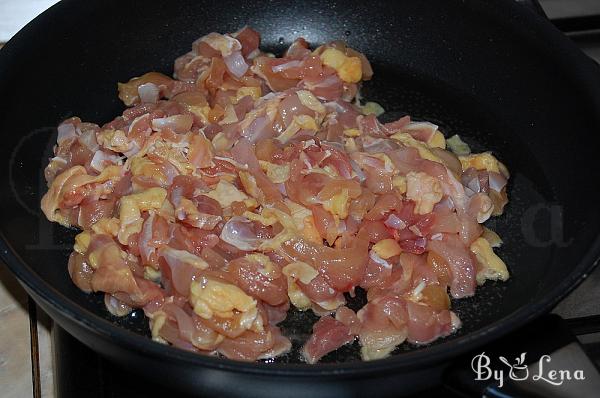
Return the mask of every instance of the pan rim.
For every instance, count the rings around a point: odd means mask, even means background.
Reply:
[[[478,330],[426,348],[407,352],[378,361],[310,365],[306,364],[267,364],[258,362],[250,363],[199,355],[156,343],[145,337],[113,324],[98,315],[88,311],[67,298],[43,280],[10,246],[4,238],[4,232],[0,230],[0,257],[24,286],[71,321],[104,339],[109,339],[122,348],[157,358],[184,363],[193,366],[259,375],[303,377],[328,376],[350,376],[388,373],[403,370],[413,370],[428,367],[472,350],[521,326],[548,311],[578,285],[597,264],[600,259],[600,233],[596,236],[587,252],[574,266],[571,274],[552,289],[545,297],[518,310]],[[592,64],[574,45],[547,22],[517,4],[508,1],[487,5],[491,7],[502,8],[508,12],[519,14],[526,22],[530,29],[535,29],[542,35],[552,40],[552,44],[560,49],[556,52],[572,56],[570,69],[564,72],[573,76],[577,70],[588,76],[592,75]],[[30,30],[43,19],[50,18],[53,13],[60,12],[76,1],[64,1],[53,6],[25,27],[23,31]],[[0,65],[17,44],[21,35],[17,34],[0,52]],[[590,86],[581,88],[600,101],[600,93],[591,93]]]

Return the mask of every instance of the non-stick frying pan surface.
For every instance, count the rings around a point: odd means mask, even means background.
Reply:
[[[1,256],[40,304],[64,327],[88,345],[129,368],[189,391],[225,390],[232,394],[276,394],[281,387],[311,385],[316,392],[351,391],[357,393],[373,383],[391,383],[379,392],[415,389],[428,380],[424,375],[445,360],[503,334],[549,309],[588,273],[599,253],[598,230],[600,223],[597,149],[600,126],[600,83],[598,68],[552,27],[529,10],[510,1],[488,3],[476,1],[403,1],[386,3],[294,1],[287,2],[189,1],[95,1],[62,1],[25,28],[0,53],[0,115],[2,178],[5,186],[0,195]],[[368,363],[359,363],[357,346],[345,347],[325,357],[317,366],[300,365],[297,349],[310,332],[315,317],[305,313],[291,313],[282,328],[293,339],[295,351],[270,363],[247,364],[196,355],[150,342],[142,312],[118,320],[104,309],[101,295],[86,295],[73,285],[65,268],[75,232],[49,223],[41,215],[38,202],[46,189],[42,172],[56,138],[55,126],[63,119],[74,115],[102,125],[123,110],[116,94],[116,83],[154,69],[170,75],[174,58],[188,51],[192,41],[210,31],[229,32],[248,24],[262,33],[262,47],[278,52],[300,35],[315,45],[341,38],[370,58],[376,75],[363,87],[363,97],[381,103],[388,113],[383,118],[394,119],[404,114],[438,123],[447,136],[458,133],[476,150],[492,150],[512,172],[506,213],[490,225],[506,242],[499,252],[513,275],[507,283],[488,283],[478,289],[475,297],[452,302],[464,325],[457,334],[425,347],[402,345],[390,359]],[[300,387],[284,390],[291,394],[308,393]]]

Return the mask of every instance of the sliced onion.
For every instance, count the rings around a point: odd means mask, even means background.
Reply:
[[[274,66],[273,65],[272,70],[274,73],[278,73],[294,67],[300,67],[302,64],[302,62],[298,60],[293,60],[286,63],[279,65]]]
[[[116,298],[110,294],[106,293],[104,298],[104,302],[107,309],[111,314],[115,316],[122,317],[128,315],[133,309],[127,305]]]
[[[240,51],[234,51],[229,55],[223,58],[227,68],[231,74],[238,78],[242,77],[248,69],[248,65],[245,61]]]
[[[257,237],[254,231],[253,226],[251,221],[241,216],[234,216],[225,224],[221,233],[220,238],[227,243],[232,245],[241,250],[249,251],[257,249],[261,243],[261,239]]]
[[[157,103],[160,97],[160,88],[153,83],[146,83],[138,86],[138,94],[142,103]]]
[[[489,184],[490,188],[498,192],[499,192],[506,186],[507,182],[507,180],[502,174],[494,172],[489,172]]]
[[[399,230],[405,229],[407,225],[405,221],[404,221],[394,214],[392,212],[384,222],[385,225],[391,228]]]
[[[152,129],[156,131],[166,128],[172,129],[171,130],[176,133],[184,133],[189,132],[191,128],[193,123],[193,117],[188,114],[184,115],[175,115],[163,118],[152,119]]]
[[[77,136],[76,129],[74,125],[70,123],[64,123],[60,125],[59,125],[57,129],[58,131],[57,143],[59,144],[64,141],[70,138],[75,137]]]

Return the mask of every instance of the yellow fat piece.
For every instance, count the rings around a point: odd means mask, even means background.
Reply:
[[[402,250],[398,243],[393,239],[384,239],[374,244],[372,249],[380,258],[384,259],[388,259],[395,256],[399,255],[402,251]]]
[[[351,83],[358,83],[362,77],[362,64],[360,58],[356,57],[349,57],[339,50],[333,48],[329,48],[321,53],[320,57],[324,65],[328,66],[336,70],[337,74],[344,82]]]
[[[471,244],[470,251],[474,253],[479,263],[483,268],[478,272],[476,278],[479,285],[483,284],[487,280],[498,280],[505,281],[510,277],[505,263],[494,253],[492,248],[487,240],[481,237],[480,237]]]
[[[424,143],[413,138],[410,134],[406,133],[394,133],[390,138],[394,139],[400,142],[406,146],[416,148],[421,158],[437,162],[443,164],[442,160],[438,157],[432,153],[428,146]]]

